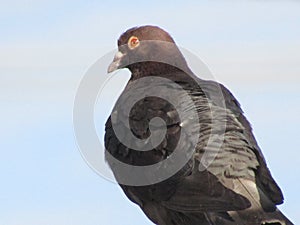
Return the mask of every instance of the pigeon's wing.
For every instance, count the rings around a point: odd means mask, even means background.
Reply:
[[[204,87],[208,89],[207,93],[216,93],[224,95],[220,96],[225,100],[225,106],[231,116],[237,120],[235,123],[238,132],[240,132],[240,138],[239,142],[245,142],[244,149],[248,149],[252,151],[255,155],[258,163],[258,166],[254,169],[255,175],[256,183],[260,189],[273,203],[277,204],[281,204],[283,201],[283,195],[279,187],[274,180],[271,175],[270,171],[267,166],[263,155],[256,141],[252,132],[252,129],[250,124],[244,115],[239,103],[229,90],[222,85],[216,82],[210,81],[205,81]],[[231,142],[233,145],[240,146],[235,142]],[[230,142],[226,145],[233,148],[236,146],[230,146]]]
[[[235,192],[240,194],[247,198],[251,203],[251,207],[245,210],[230,212],[230,216],[239,224],[247,224],[247,221],[251,221],[250,224],[260,224],[264,223],[273,224],[292,224],[275,206],[283,202],[283,196],[280,189],[272,177],[261,151],[257,144],[252,132],[251,126],[245,117],[238,102],[230,92],[222,85],[212,81],[201,81],[202,88],[211,103],[211,111],[215,112],[224,107],[224,112],[221,117],[216,118],[223,118],[226,123],[222,144],[217,151],[214,146],[208,147],[208,151],[217,152],[214,159],[208,167],[207,170],[213,174],[227,187]],[[215,99],[222,99],[225,101],[215,101]],[[200,146],[199,153],[203,151]],[[199,162],[203,159],[199,156]],[[201,157],[205,156],[202,152]],[[201,118],[201,114],[198,116]]]
[[[245,135],[256,155],[259,163],[259,167],[257,169],[257,178],[256,180],[258,184],[263,191],[275,204],[279,204],[283,203],[283,195],[279,187],[272,177],[270,171],[267,166],[263,155],[256,141],[252,132],[252,129],[250,124],[245,117],[237,101],[231,93],[224,87],[222,87],[223,92],[226,97],[227,101],[227,107],[235,111],[238,119],[241,122],[245,129]]]

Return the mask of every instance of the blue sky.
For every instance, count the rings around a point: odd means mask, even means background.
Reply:
[[[300,223],[299,193],[300,183],[298,147],[300,120],[300,29],[300,4],[296,1],[163,1],[152,1],[148,4],[139,2],[61,1],[0,1],[0,99],[1,105],[0,118],[1,150],[0,169],[0,225],[35,225],[46,224],[67,225],[92,225],[96,224],[127,225],[151,224],[137,207],[126,199],[118,186],[100,177],[89,168],[78,151],[73,131],[72,110],[76,89],[82,77],[91,65],[99,58],[116,47],[116,40],[121,33],[132,26],[146,24],[156,24],[166,29],[174,38],[177,44],[193,52],[208,65],[217,80],[225,84],[241,102],[246,115],[252,123],[256,137],[262,149],[272,173],[284,192],[285,202],[280,208],[295,224]],[[103,105],[103,109],[97,118],[99,134],[113,103],[109,98]],[[126,79],[122,78],[114,79],[115,86],[106,93],[111,98],[116,95],[117,87],[121,87]]]

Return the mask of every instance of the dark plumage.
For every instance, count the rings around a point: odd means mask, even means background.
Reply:
[[[170,35],[159,27],[151,26],[143,26],[127,30],[118,40],[119,51],[109,67],[109,72],[122,68],[127,68],[132,72],[131,77],[124,91],[121,95],[112,112],[115,118],[109,117],[106,124],[105,143],[107,160],[117,180],[121,181],[124,176],[131,176],[123,173],[111,159],[110,155],[122,162],[135,166],[145,166],[154,164],[168,158],[177,146],[181,149],[183,155],[191,149],[191,139],[197,131],[199,135],[195,151],[185,165],[175,174],[168,179],[155,184],[139,186],[130,185],[119,183],[127,197],[132,201],[139,205],[144,212],[153,223],[161,225],[176,225],[237,224],[242,225],[281,224],[292,224],[275,206],[283,202],[283,194],[271,175],[261,151],[252,133],[251,127],[244,115],[237,100],[223,85],[213,81],[202,80],[193,74],[176,45],[170,47],[165,43],[175,43]],[[196,106],[200,130],[196,130],[195,126],[189,123],[188,117],[181,121],[177,110],[190,111],[189,105],[185,105],[183,94],[178,93],[177,102],[182,108],[178,109],[164,99],[153,96],[149,96],[137,102],[130,111],[129,118],[129,129],[125,122],[126,118],[125,111],[126,103],[131,95],[125,95],[131,91],[137,95],[157,88],[158,93],[162,91],[174,91],[175,86],[159,83],[155,88],[150,80],[145,81],[144,85],[137,88],[133,84],[135,80],[150,76],[155,76],[169,79],[183,88]],[[121,141],[117,137],[114,129],[126,130],[123,135],[129,142],[133,142],[127,134],[131,131],[138,139],[145,140],[152,134],[149,129],[149,121],[156,116],[163,119],[167,126],[166,134],[159,145],[149,151],[138,151],[129,148]],[[200,161],[205,151],[218,153],[211,164],[203,171],[199,170]],[[221,133],[225,136],[219,151],[215,145],[207,145],[210,135],[220,137]],[[146,44],[150,40],[156,40],[162,44],[156,45]],[[226,123],[225,131],[219,130],[218,124]],[[189,132],[183,133],[183,126],[189,127]],[[214,100],[222,96],[219,102]],[[212,113],[218,116],[212,119]],[[178,142],[181,136],[183,142]],[[215,131],[211,126],[216,126]]]

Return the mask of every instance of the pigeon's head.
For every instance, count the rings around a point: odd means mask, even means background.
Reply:
[[[109,73],[122,68],[127,68],[131,71],[133,76],[143,76],[169,72],[176,69],[186,70],[187,66],[186,61],[170,35],[162,29],[156,26],[148,26],[135,27],[128,30],[122,34],[118,40],[118,51],[108,69]]]

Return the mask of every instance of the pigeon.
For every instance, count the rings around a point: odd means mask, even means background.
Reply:
[[[239,103],[228,89],[216,81],[202,79],[193,73],[180,50],[169,33],[157,26],[147,25],[132,28],[123,33],[118,40],[118,51],[108,68],[109,73],[122,69],[129,69],[131,77],[116,103],[105,125],[105,158],[122,190],[129,199],[140,207],[144,213],[154,224],[161,225],[288,225],[293,224],[276,206],[283,203],[283,193],[272,177],[261,150],[256,141],[250,124],[244,115]]]

